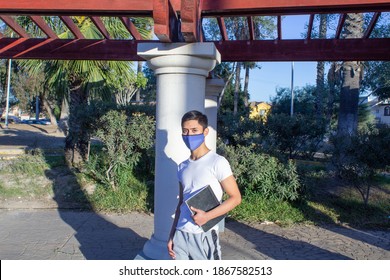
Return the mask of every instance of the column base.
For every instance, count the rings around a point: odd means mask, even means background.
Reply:
[[[161,241],[162,240],[157,240],[153,234],[151,238],[151,239],[146,242],[144,246],[143,251],[138,254],[135,258],[135,260],[171,260],[167,250],[167,242]]]

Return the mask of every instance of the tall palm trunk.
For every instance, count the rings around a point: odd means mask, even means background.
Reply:
[[[238,62],[236,67],[235,80],[234,100],[233,116],[234,115],[236,115],[238,111],[239,94],[240,88],[240,82],[241,68],[241,64],[242,63]]]
[[[360,77],[360,73],[359,64],[355,61],[350,61],[348,62],[344,62],[342,67],[343,75],[343,82],[341,87],[340,100],[340,108],[338,122],[338,135],[352,135],[356,133],[358,125],[358,105],[359,99]]]
[[[348,135],[352,135],[356,133],[358,125],[358,109],[359,95],[361,72],[360,64],[356,61],[345,61],[342,67],[343,75],[343,79],[340,96],[340,106],[338,122],[338,130],[337,132],[339,136]],[[363,14],[359,13],[360,14],[348,14],[345,23],[345,38],[362,38],[363,34]]]
[[[248,107],[249,105],[248,97],[249,95],[248,91],[249,81],[250,71],[250,67],[251,66],[247,65],[245,67],[245,71],[244,88],[244,103],[245,107]]]
[[[328,72],[327,78],[329,90],[328,94],[326,110],[325,111],[326,120],[328,121],[327,125],[330,127],[332,119],[332,117],[334,113],[334,106],[336,94],[336,86],[339,85],[340,79],[339,74],[339,70],[336,62],[332,62],[330,68]]]
[[[69,95],[70,99],[69,106],[69,132],[66,137],[65,142],[65,157],[66,161],[69,166],[77,166],[84,161],[87,160],[89,143],[89,136],[87,132],[83,129],[83,125],[81,121],[78,117],[78,113],[77,113],[80,108],[87,108],[88,98],[87,93],[80,80],[74,80],[70,86],[70,90]]]
[[[137,103],[139,103],[141,100],[141,87],[137,87],[139,88],[137,89],[135,98]],[[143,63],[142,61],[138,61],[137,64],[137,75],[140,75],[142,73],[142,69]]]
[[[324,101],[325,81],[324,77],[325,71],[325,62],[321,61],[320,61],[318,62],[317,63],[317,67],[316,88],[316,109],[317,119],[321,119],[323,115],[324,109]],[[327,15],[325,14],[320,14],[319,39],[326,38],[327,28]]]

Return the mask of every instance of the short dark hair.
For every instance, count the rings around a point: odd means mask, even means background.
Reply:
[[[206,115],[198,111],[194,110],[193,110],[184,114],[181,121],[181,125],[183,125],[184,122],[191,120],[197,120],[198,122],[203,128],[204,129],[208,127],[208,119]]]

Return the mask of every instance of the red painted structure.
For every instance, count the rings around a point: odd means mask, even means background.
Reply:
[[[259,0],[101,0],[86,0],[80,1],[58,0],[53,1],[43,0],[0,0],[0,21],[14,31],[15,38],[8,38],[0,33],[0,58],[39,59],[50,59],[137,60],[142,60],[137,54],[137,45],[145,42],[130,18],[139,17],[151,17],[154,21],[154,30],[156,41],[165,42],[202,42],[206,41],[202,32],[205,18],[216,19],[221,33],[221,41],[214,42],[221,54],[223,61],[321,61],[344,60],[390,60],[390,38],[370,38],[381,14],[390,12],[390,1],[380,0],[275,0],[271,1]],[[363,37],[355,39],[344,39],[340,37],[346,14],[355,12],[374,13]],[[282,17],[287,15],[309,15],[308,30],[306,37],[302,39],[286,40],[282,38]],[[333,39],[312,39],[312,28],[315,14],[340,14],[337,30]],[[254,16],[275,16],[277,21],[277,37],[271,40],[257,40],[254,35]],[[229,40],[223,19],[234,16],[245,17],[247,22],[247,40]],[[101,18],[103,17],[118,17],[127,29],[132,38],[125,40],[112,39]],[[86,39],[73,20],[72,16],[88,16],[103,36],[101,40]],[[46,22],[43,16],[58,16],[74,35],[74,39],[60,39]],[[15,16],[26,15],[46,34],[46,38],[32,38],[15,20]]]

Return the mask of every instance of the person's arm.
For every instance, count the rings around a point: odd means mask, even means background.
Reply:
[[[223,215],[227,213],[233,209],[241,203],[241,195],[235,179],[233,175],[232,175],[220,182],[222,187],[227,194],[229,198],[220,205],[212,210],[206,212],[202,210],[191,207],[191,208],[195,213],[193,216],[194,221],[197,225],[202,226],[210,220],[219,216]]]
[[[168,252],[171,257],[171,258],[175,259],[175,255],[173,249],[173,239],[180,214],[180,207],[183,201],[183,189],[181,184],[179,182],[179,201],[175,212],[175,216],[170,233],[167,246],[168,248]]]

